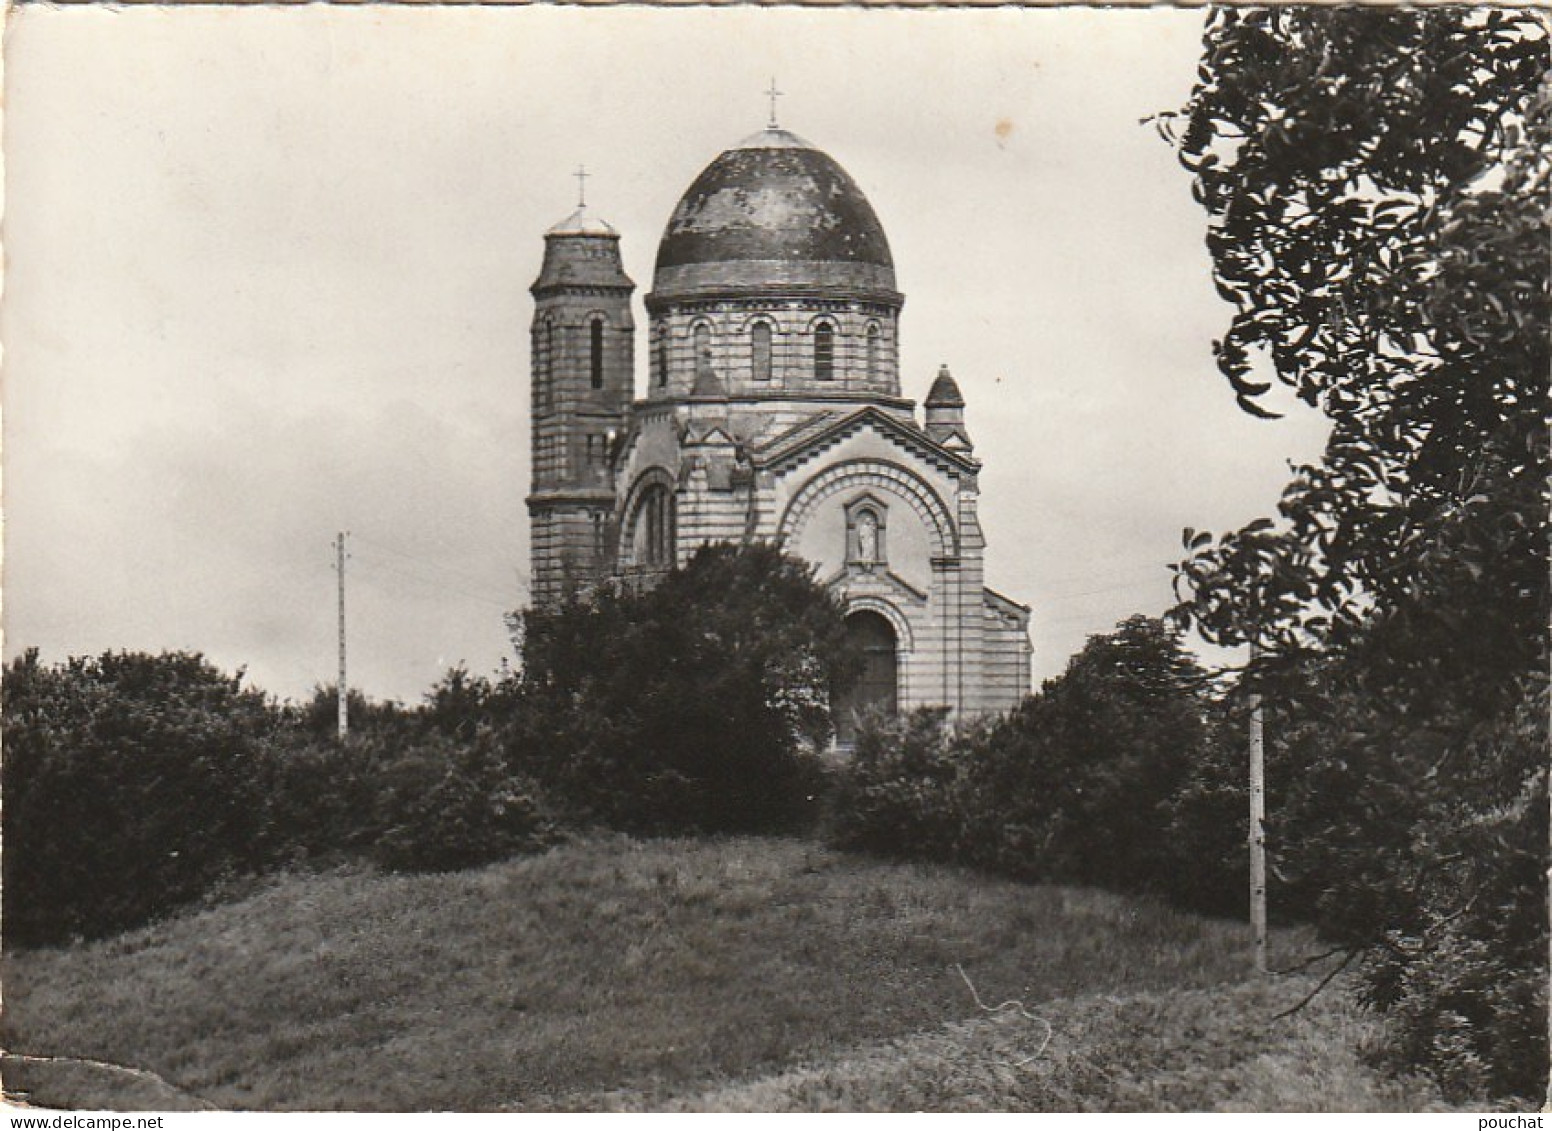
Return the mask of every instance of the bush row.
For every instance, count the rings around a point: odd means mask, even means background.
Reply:
[[[4,708],[4,921],[6,944],[34,944],[107,934],[136,925],[195,900],[238,877],[321,859],[357,857],[395,868],[461,867],[542,844],[551,830],[533,782],[510,769],[491,727],[460,737],[439,728],[431,713],[355,700],[358,724],[349,742],[341,746],[318,724],[334,725],[334,695],[323,688],[303,708],[280,707],[194,654],[110,653],[47,667],[30,651],[8,664],[0,687]]]
[[[28,945],[109,934],[167,913],[244,876],[321,860],[352,858],[399,870],[445,870],[472,866],[545,845],[565,827],[600,825],[636,832],[754,831],[792,828],[817,809],[819,752],[829,740],[828,691],[852,669],[839,609],[803,564],[766,546],[710,547],[653,587],[615,586],[525,618],[523,674],[492,682],[455,668],[414,709],[350,698],[351,737],[337,741],[335,690],[324,687],[301,706],[279,706],[194,654],[111,653],[48,666],[31,651],[8,665],[0,691],[5,747],[3,894],[6,943]]]

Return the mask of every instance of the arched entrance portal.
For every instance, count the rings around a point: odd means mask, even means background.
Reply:
[[[854,741],[859,717],[871,709],[893,714],[898,708],[898,643],[894,628],[883,615],[875,611],[864,609],[853,613],[846,618],[848,638],[860,650],[863,660],[862,674],[850,692],[838,698],[834,715],[838,741],[848,746]]]

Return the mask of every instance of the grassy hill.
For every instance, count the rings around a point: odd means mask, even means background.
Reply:
[[[6,1089],[54,1106],[389,1110],[590,1109],[1259,1109],[1406,1110],[1437,1099],[1422,1083],[1385,1081],[1361,1065],[1355,1051],[1367,1024],[1334,993],[1286,1021],[1269,1020],[1310,988],[1309,977],[1247,981],[1244,927],[1179,914],[1152,903],[1094,891],[1024,886],[949,869],[879,863],[794,840],[640,841],[607,837],[563,846],[544,855],[448,876],[395,876],[353,871],[279,879],[247,899],[92,944],[6,956],[4,1048],[31,1057],[69,1057],[137,1068],[139,1076],[93,1064],[4,1058]],[[1284,933],[1275,939],[1281,961],[1299,957],[1309,940]],[[983,1010],[965,976],[988,1006],[1019,998],[1029,1009]]]

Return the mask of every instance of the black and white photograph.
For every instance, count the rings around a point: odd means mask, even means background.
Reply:
[[[1549,1093],[1549,380],[1552,363],[1552,14],[1488,6],[1055,7],[20,3],[8,7],[3,54],[3,669],[0,678],[0,1102],[8,1119],[61,1112],[1480,1113],[1479,1129],[1542,1110]]]

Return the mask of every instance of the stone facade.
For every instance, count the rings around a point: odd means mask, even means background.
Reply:
[[[898,339],[901,305],[884,231],[859,188],[831,157],[774,126],[719,156],[686,191],[660,243],[652,292],[644,299],[650,321],[644,397],[634,398],[632,283],[621,268],[618,233],[582,209],[547,233],[544,265],[534,285],[532,551],[533,600],[547,604],[609,576],[665,570],[708,541],[772,540],[815,565],[819,578],[838,593],[870,661],[856,704],[943,705],[967,714],[1008,709],[1030,690],[1029,609],[984,587],[984,540],[977,516],[978,472],[961,394],[947,368],[940,370],[927,397],[922,422],[900,388]]]

